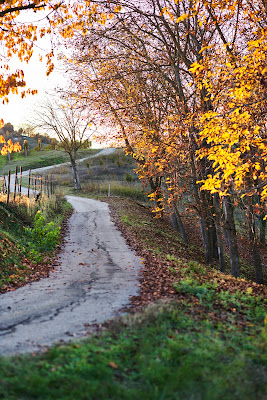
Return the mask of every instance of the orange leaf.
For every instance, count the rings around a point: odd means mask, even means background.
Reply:
[[[118,367],[118,365],[117,364],[113,362],[109,362],[109,364],[112,368],[117,369]]]

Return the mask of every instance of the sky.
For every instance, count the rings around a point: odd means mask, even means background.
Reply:
[[[66,81],[63,74],[56,70],[48,77],[46,75],[46,67],[45,62],[40,62],[37,55],[34,55],[28,64],[22,63],[18,60],[13,59],[10,63],[12,65],[12,69],[21,69],[24,71],[26,84],[27,84],[26,88],[37,89],[38,91],[37,95],[29,95],[25,98],[22,99],[20,95],[10,95],[8,104],[0,104],[0,116],[5,122],[10,122],[17,130],[21,125],[29,123],[35,107],[39,103],[46,97],[46,92],[50,92],[58,86],[63,86]]]
[[[23,64],[18,58],[14,56],[8,60],[11,72],[13,72],[18,69],[24,71],[24,79],[26,82],[26,88],[34,89],[38,89],[38,94],[33,96],[31,94],[22,100],[20,95],[9,95],[9,104],[4,104],[0,103],[0,119],[2,118],[5,123],[10,122],[17,128],[22,124],[26,124],[30,118],[35,105],[44,98],[46,91],[51,91],[58,85],[64,85],[64,76],[57,71],[53,72],[48,78],[46,75],[46,67],[45,60],[42,62],[39,61],[39,54],[43,55],[47,52],[51,52],[51,37],[47,36],[41,39],[39,38],[34,44],[34,53],[28,64],[24,62]],[[41,11],[36,14],[31,10],[27,10],[20,13],[16,20],[19,23],[36,22],[40,28],[46,26],[47,24],[45,11]],[[56,56],[53,61],[57,64]],[[5,59],[2,60],[6,63]]]
[[[64,75],[62,66],[60,69],[60,63],[55,59],[54,61],[55,65],[55,69],[47,78],[46,73],[46,67],[45,62],[39,62],[39,57],[36,53],[28,63],[22,63],[18,60],[13,59],[9,62],[13,69],[22,69],[24,72],[24,78],[26,82],[26,89],[37,89],[38,93],[35,95],[28,95],[22,99],[20,95],[9,95],[9,102],[5,104],[0,103],[0,119],[4,119],[4,123],[10,122],[14,127],[17,131],[19,128],[29,124],[34,120],[34,109],[36,108],[40,109],[40,104],[52,93],[55,88],[60,87],[62,88],[68,86],[68,80],[66,75]],[[93,140],[92,147],[106,147],[106,145]],[[103,134],[103,129],[105,130],[108,128],[99,127],[97,130]]]
[[[47,52],[51,51],[51,38],[46,36],[35,43],[36,48],[32,57],[28,63],[22,63],[19,59],[14,56],[8,61],[11,71],[13,72],[18,69],[24,71],[24,79],[26,82],[26,87],[22,90],[35,89],[39,92],[35,95],[28,95],[22,99],[20,95],[9,95],[9,102],[6,104],[2,104],[0,99],[0,119],[4,119],[4,123],[11,123],[16,130],[30,123],[34,116],[34,108],[40,108],[40,103],[57,87],[63,88],[68,86],[68,80],[66,74],[64,74],[62,66],[55,55],[53,61],[55,65],[55,69],[47,78],[46,73],[46,69],[45,56],[43,62],[39,62],[39,54],[43,55]],[[20,16],[21,22],[33,20],[35,17],[32,11],[28,11]],[[106,127],[99,127],[98,131],[102,133],[106,131]]]

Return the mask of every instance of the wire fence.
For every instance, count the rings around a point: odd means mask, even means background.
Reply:
[[[8,205],[11,200],[16,201],[17,196],[25,195],[28,197],[33,196],[38,197],[42,195],[42,194],[46,194],[48,197],[54,193],[55,189],[55,183],[53,175],[41,175],[32,173],[30,169],[27,175],[23,174],[22,166],[16,168],[15,173],[11,175],[11,171],[9,170],[7,175],[0,176],[0,194],[6,195],[6,202]]]

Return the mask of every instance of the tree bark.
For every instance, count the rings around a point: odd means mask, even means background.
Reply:
[[[214,211],[214,218],[216,231],[217,241],[218,254],[221,272],[225,272],[225,267],[224,248],[222,236],[221,219],[221,207],[219,198],[218,194],[215,194],[213,198]]]
[[[174,210],[171,216],[171,221],[173,228],[179,232],[185,244],[188,244],[188,240],[187,236],[180,214],[176,205],[174,205]]]
[[[230,198],[228,196],[223,198],[224,210],[224,227],[227,233],[229,249],[230,262],[231,266],[231,274],[235,277],[240,277],[240,265],[238,248],[236,230],[234,218],[233,206]]]
[[[250,204],[247,210],[247,215],[249,231],[249,239],[252,253],[254,266],[255,270],[255,281],[258,283],[262,284],[263,282],[263,278],[262,265],[258,247],[255,229],[255,218],[254,216],[252,204]]]
[[[155,198],[154,202],[155,206],[159,209],[161,209],[160,214],[161,219],[163,216],[163,204],[161,200],[160,200],[162,196],[161,185],[161,177],[157,177],[157,175],[154,179],[152,176],[149,180],[149,182],[152,192],[155,193]]]
[[[73,173],[74,186],[76,190],[80,190],[81,188],[79,177],[77,169],[76,161],[75,158],[71,157],[71,165]]]
[[[260,221],[259,219],[260,229],[260,243],[264,245],[265,245],[266,241],[266,219],[264,219],[265,215],[265,213],[264,212],[261,216],[260,214]]]

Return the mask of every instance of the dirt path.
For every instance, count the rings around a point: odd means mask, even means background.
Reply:
[[[66,241],[58,257],[58,265],[49,277],[4,294],[0,296],[0,354],[9,355],[18,353],[38,351],[59,341],[68,341],[87,334],[87,324],[100,323],[108,319],[115,317],[120,309],[129,302],[129,297],[138,294],[138,277],[141,265],[141,261],[130,249],[123,238],[110,219],[108,204],[90,199],[68,196],[68,200],[72,205],[75,211],[69,221],[69,232],[66,237]]]

